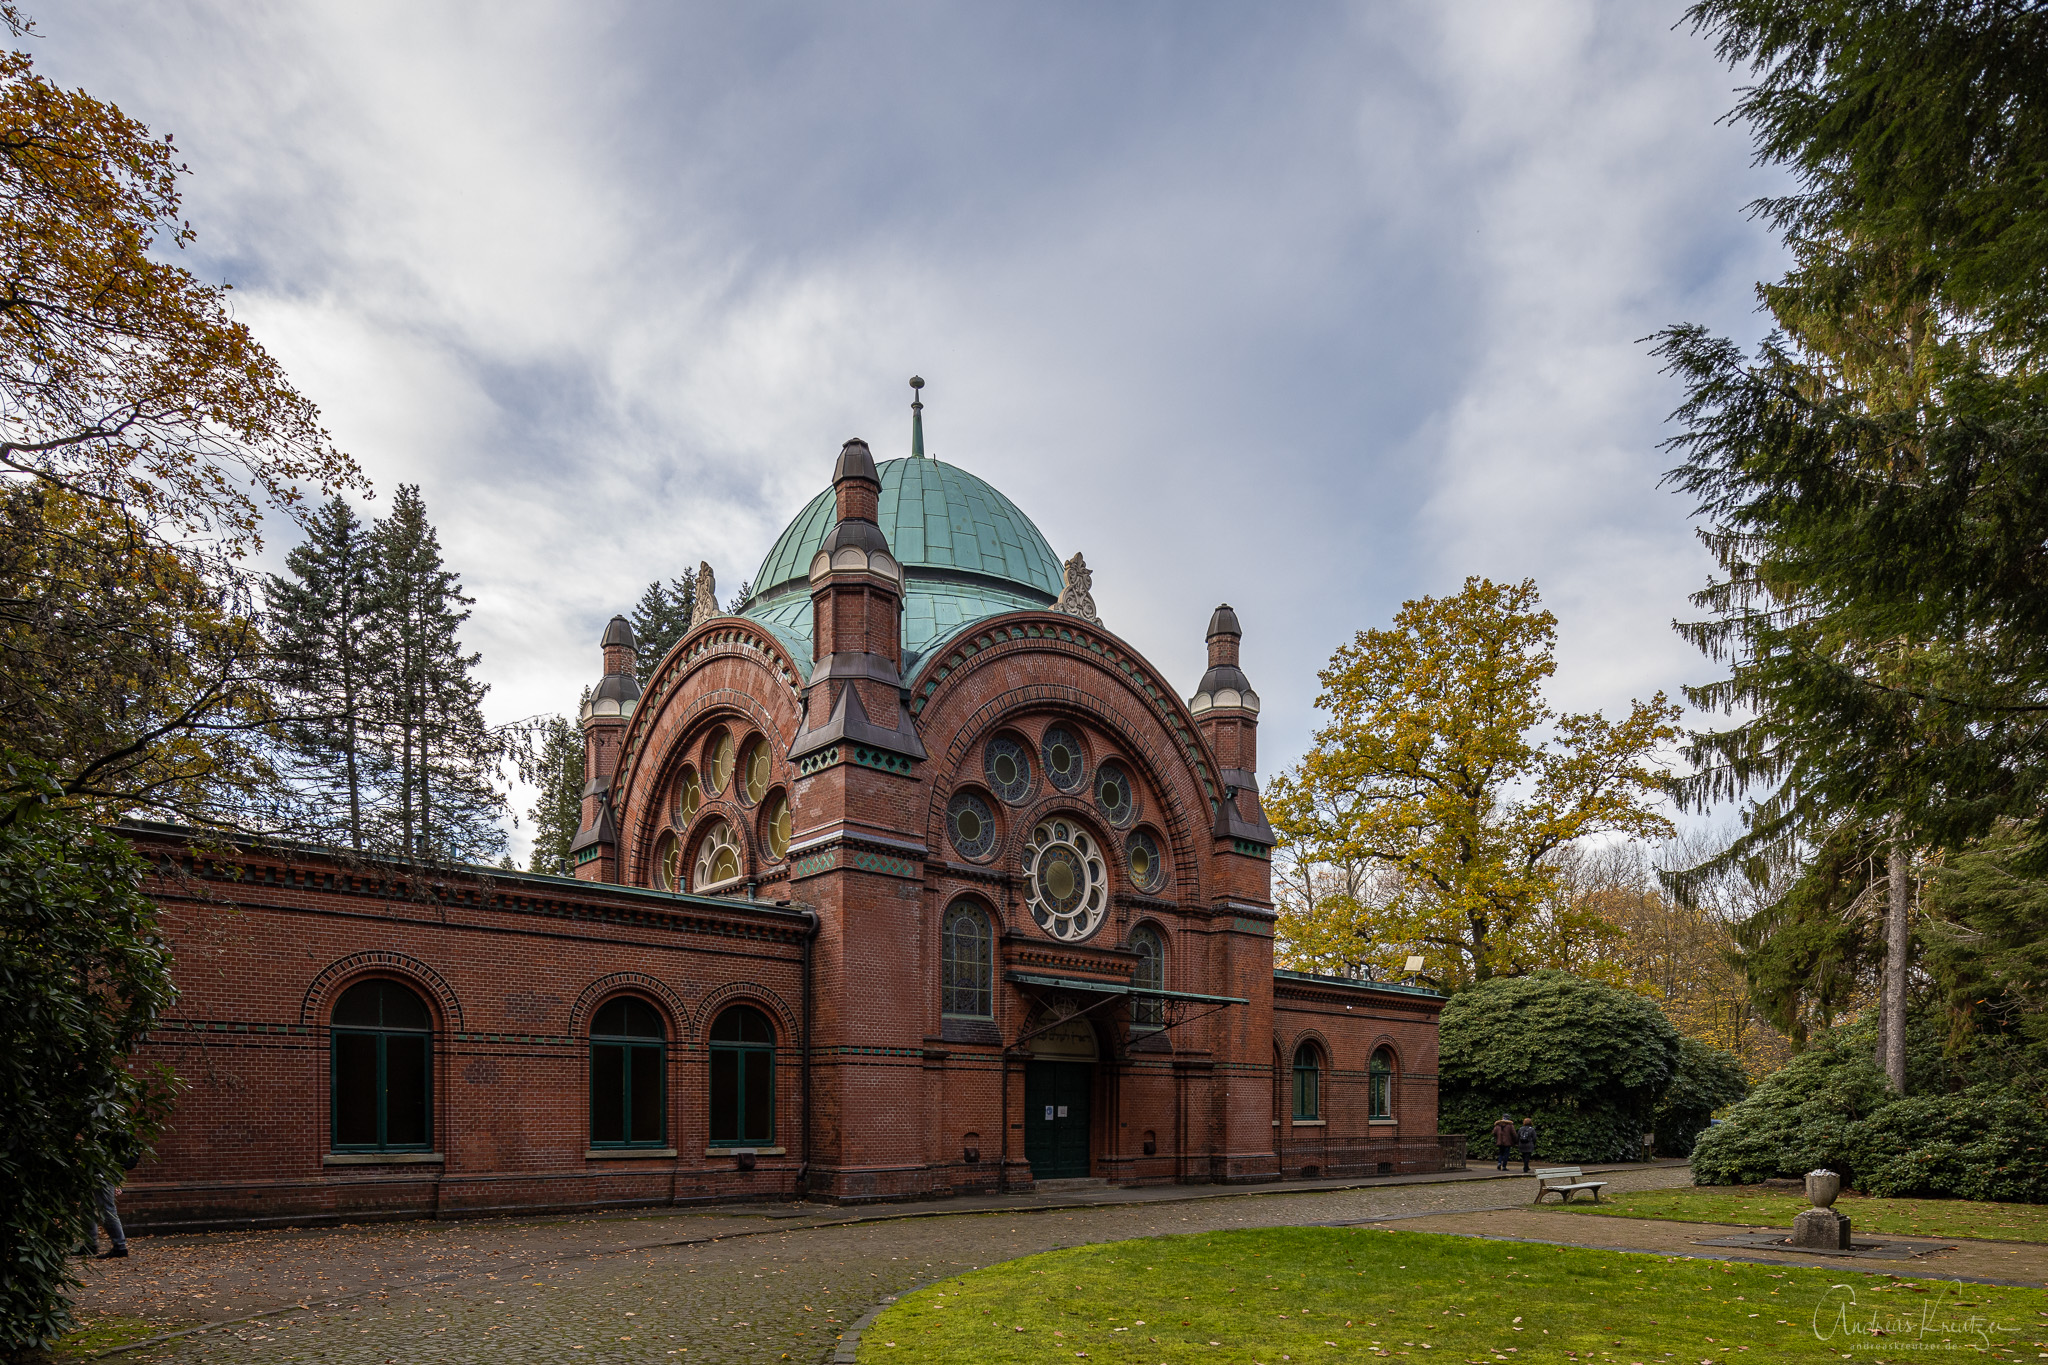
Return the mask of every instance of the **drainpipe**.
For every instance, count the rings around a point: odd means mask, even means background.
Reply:
[[[799,1168],[796,1185],[799,1198],[807,1198],[811,1145],[812,1084],[811,1079],[811,1035],[813,984],[813,944],[822,924],[815,910],[805,909],[807,925],[801,941],[800,1089],[801,1113]]]

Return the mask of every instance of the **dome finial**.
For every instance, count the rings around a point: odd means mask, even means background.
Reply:
[[[925,458],[921,414],[923,405],[921,401],[921,390],[926,382],[919,376],[913,375],[908,382],[913,389],[911,458]]]

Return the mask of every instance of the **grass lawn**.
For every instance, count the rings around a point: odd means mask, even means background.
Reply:
[[[2048,1349],[2048,1291],[1906,1280],[1842,1269],[1790,1269],[1382,1230],[1294,1228],[1153,1238],[1050,1252],[950,1278],[898,1300],[864,1331],[858,1356],[863,1365],[1022,1365],[1080,1358],[1131,1365],[1192,1362],[1316,1363],[1324,1365],[1382,1357],[1451,1362],[1748,1362],[1855,1358],[1866,1365],[1916,1360],[1951,1343],[1991,1358],[2031,1358]]]
[[[1935,1199],[1868,1198],[1844,1192],[1835,1207],[1851,1219],[1855,1232],[2048,1242],[2048,1206]],[[1796,1192],[1747,1187],[1691,1187],[1623,1193],[1594,1206],[1581,1197],[1566,1207],[1574,1213],[1790,1228],[1796,1215],[1810,1205]]]

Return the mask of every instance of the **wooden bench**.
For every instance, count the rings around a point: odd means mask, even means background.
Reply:
[[[1611,1182],[1585,1180],[1583,1169],[1575,1167],[1539,1168],[1533,1172],[1538,1186],[1534,1202],[1539,1203],[1547,1193],[1559,1193],[1561,1203],[1569,1203],[1573,1195],[1581,1191],[1591,1191],[1595,1203],[1600,1202],[1599,1191]]]

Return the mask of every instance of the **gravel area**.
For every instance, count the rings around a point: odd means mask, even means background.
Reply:
[[[473,1222],[135,1239],[130,1260],[94,1263],[81,1308],[88,1318],[138,1318],[172,1327],[200,1320],[208,1329],[123,1353],[116,1361],[297,1361],[385,1363],[535,1360],[745,1362],[824,1359],[849,1324],[886,1297],[947,1274],[1058,1247],[1144,1236],[1256,1227],[1334,1223],[1521,1206],[1531,1183],[1518,1177],[1190,1199],[1191,1190],[1137,1204],[955,1214],[938,1205],[863,1211],[861,1222],[833,1225],[843,1210],[733,1210],[656,1218]],[[1617,1189],[1662,1188],[1689,1182],[1684,1166],[1622,1168],[1607,1175]],[[308,1308],[242,1316],[303,1295]]]

